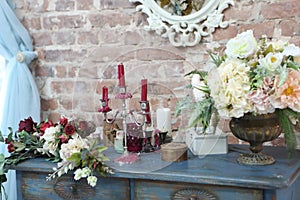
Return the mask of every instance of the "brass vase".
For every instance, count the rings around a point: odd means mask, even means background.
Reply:
[[[250,143],[250,149],[251,153],[247,154],[241,154],[237,160],[239,164],[252,165],[267,165],[272,164],[276,161],[272,156],[266,155],[261,152],[263,149],[263,143],[269,141],[276,139],[282,132],[282,128],[276,111],[275,113],[265,114],[260,115],[246,114],[240,118],[232,118],[229,124],[233,135],[242,140]]]

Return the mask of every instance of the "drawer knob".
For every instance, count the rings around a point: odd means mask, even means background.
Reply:
[[[187,189],[182,189],[174,193],[172,200],[217,200],[217,197],[209,192],[205,190],[199,189],[189,188]]]

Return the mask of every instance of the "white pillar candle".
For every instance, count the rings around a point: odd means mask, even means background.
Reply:
[[[167,131],[170,135],[171,131],[171,112],[169,108],[158,108],[156,112],[157,118],[156,116],[157,122],[157,129],[161,131],[161,132],[165,132]]]

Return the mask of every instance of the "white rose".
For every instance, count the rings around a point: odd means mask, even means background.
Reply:
[[[283,54],[279,53],[271,53],[273,52],[269,53],[263,58],[259,60],[259,62],[260,66],[261,66],[267,69],[272,72],[276,70],[278,66],[280,66],[281,63],[283,58]]]
[[[225,54],[230,58],[246,58],[252,55],[256,52],[257,48],[257,42],[253,35],[253,31],[251,30],[249,30],[247,31],[237,35],[235,38],[230,39],[226,45],[226,47]]]
[[[290,45],[285,47],[282,53],[283,55],[288,56],[293,56],[295,57],[300,56],[300,49],[299,47],[294,45],[295,44],[290,44]]]

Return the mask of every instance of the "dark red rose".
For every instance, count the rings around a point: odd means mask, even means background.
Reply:
[[[43,134],[47,128],[55,126],[55,124],[50,120],[46,122],[42,122],[40,125],[40,132]]]
[[[63,116],[60,120],[60,124],[63,126],[66,126],[68,123],[68,119],[64,117]]]
[[[73,125],[69,124],[68,124],[64,127],[64,131],[67,135],[72,136],[75,132],[75,127]]]
[[[63,134],[59,136],[59,138],[62,144],[63,143],[67,143],[68,141],[68,136],[64,134]]]
[[[10,153],[16,150],[15,149],[15,148],[13,144],[12,143],[8,144],[8,148],[7,146],[8,149],[9,154]]]
[[[34,131],[34,127],[36,124],[32,119],[31,117],[28,118],[20,121],[19,126],[19,127],[18,131],[20,132],[24,130],[25,131],[29,133],[33,132]]]

